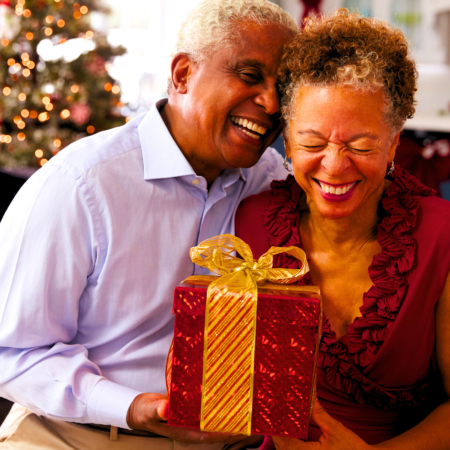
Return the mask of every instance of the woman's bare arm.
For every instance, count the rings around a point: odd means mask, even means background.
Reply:
[[[450,339],[450,273],[447,278],[446,284],[442,295],[438,302],[436,310],[436,350],[439,369],[442,376],[445,391],[447,395],[447,401],[442,404],[438,407],[425,419],[415,427],[401,435],[393,439],[377,445],[377,448],[388,450],[404,450],[402,449],[415,450],[431,449],[434,450],[446,450],[450,449]]]

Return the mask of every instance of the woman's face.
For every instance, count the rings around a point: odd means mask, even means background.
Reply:
[[[307,194],[309,203],[313,203],[321,215],[330,219],[339,219],[350,215],[369,202],[376,206],[383,191],[387,165],[393,160],[399,136],[390,137],[390,128],[383,120],[384,101],[381,90],[375,93],[362,93],[343,87],[301,87],[296,98],[294,118],[289,122],[289,142],[286,142],[286,155],[292,159],[293,172],[297,182]]]

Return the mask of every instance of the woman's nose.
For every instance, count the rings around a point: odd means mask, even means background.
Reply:
[[[327,151],[321,162],[322,166],[326,172],[330,176],[337,176],[341,175],[351,168],[351,162],[347,156],[342,152],[336,149],[330,149],[330,151]]]

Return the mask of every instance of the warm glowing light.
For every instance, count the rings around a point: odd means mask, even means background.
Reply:
[[[73,6],[74,11],[78,11],[80,9],[80,5],[78,3],[74,3]]]
[[[25,122],[22,121],[18,123],[17,126],[19,129],[24,129],[26,125]]]
[[[82,15],[79,11],[75,11],[73,14],[73,17],[78,20],[79,19],[80,19]]]
[[[44,153],[41,149],[37,149],[35,152],[35,156],[38,158],[42,158],[42,157]]]
[[[31,111],[30,113],[30,117],[31,119],[35,119],[39,116],[38,115],[37,111]]]
[[[22,73],[24,77],[26,77],[30,76],[31,73],[29,69],[27,68],[23,70],[23,73]]]
[[[3,137],[4,143],[8,143],[7,144],[11,143],[12,139],[13,138],[9,135],[4,135]]]
[[[70,111],[67,109],[63,109],[65,110],[62,110],[60,114],[61,118],[66,119],[70,116]]]
[[[105,70],[107,71],[111,70],[111,69],[113,66],[113,64],[111,63],[106,63],[105,66]]]
[[[28,53],[24,53],[21,55],[21,59],[25,61],[28,61],[29,59],[29,55]]]
[[[49,104],[51,100],[50,101],[50,97],[46,96],[44,96],[42,100],[42,103],[45,105]]]
[[[17,0],[18,5],[22,6],[25,5],[25,0]]]
[[[79,91],[79,87],[76,85],[72,85],[71,88],[71,92],[73,93],[77,93]]]
[[[120,109],[124,107],[124,104],[122,102],[118,102],[116,106],[119,110]]]
[[[63,44],[64,43],[68,41],[64,38],[61,38],[59,42],[59,44]]]
[[[117,94],[120,93],[120,87],[116,85],[112,87],[112,92],[113,94]]]
[[[7,63],[9,66],[13,66],[15,64],[15,60],[13,58],[9,58],[7,61]]]
[[[16,71],[18,71],[22,68],[21,67],[20,63],[15,63],[13,66]]]
[[[27,64],[28,69],[34,69],[35,67],[35,63],[33,61],[29,61]]]
[[[31,41],[34,37],[34,34],[31,32],[27,32],[25,36],[27,40]]]
[[[9,40],[5,38],[4,37],[1,41],[1,43],[3,46],[7,46],[9,44]]]
[[[17,81],[18,80],[18,76],[17,74],[13,74],[12,73],[11,78],[13,81]]]
[[[45,19],[48,24],[49,24],[53,23],[54,19],[53,16],[49,15],[45,17]]]
[[[52,111],[54,107],[52,103],[49,103],[45,105],[45,109],[48,111]]]
[[[31,11],[29,9],[25,9],[23,12],[24,17],[28,18],[31,17]]]
[[[9,87],[4,87],[2,93],[3,91],[3,95],[8,96],[11,94],[11,88]]]
[[[61,28],[64,27],[65,23],[66,22],[62,19],[59,19],[57,22],[57,26]]]
[[[59,3],[61,1],[59,0],[53,0],[57,3]]]
[[[49,114],[46,112],[42,112],[44,113],[40,113],[38,117],[38,120],[42,122],[46,121],[49,117]]]
[[[81,6],[80,8],[80,12],[83,14],[87,14],[88,10],[88,7],[86,6]]]
[[[17,137],[19,141],[21,141],[25,140],[26,137],[24,133],[22,132],[18,134]]]
[[[58,148],[60,147],[62,143],[60,139],[56,139],[53,141],[53,145]]]
[[[18,5],[17,4],[15,11],[16,14],[20,16],[21,15],[23,14],[23,8]]]
[[[27,109],[23,109],[21,112],[21,116],[24,118],[25,118],[29,117],[30,113]]]
[[[43,166],[48,162],[48,160],[44,158],[42,158],[39,162],[40,165]]]
[[[104,85],[104,89],[107,91],[111,91],[113,87],[111,83],[107,83]]]
[[[18,96],[19,101],[23,101],[22,102],[26,100],[27,97],[25,93],[20,93]]]
[[[94,32],[92,31],[87,31],[86,34],[86,38],[88,39],[92,39],[94,36]]]
[[[13,120],[15,124],[17,124],[22,121],[22,120],[20,116],[15,116]]]
[[[93,134],[95,131],[95,130],[94,126],[91,125],[87,127],[87,131],[89,134]]]
[[[44,32],[46,36],[48,36],[52,35],[53,31],[51,28],[47,27],[48,28],[45,28]]]
[[[127,123],[133,118],[129,116],[130,117],[126,117],[125,120],[126,124]]]

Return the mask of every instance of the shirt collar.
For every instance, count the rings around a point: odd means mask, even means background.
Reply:
[[[160,112],[167,103],[169,99],[162,99],[152,106],[141,122],[138,127],[138,132],[142,150],[144,170],[144,179],[148,180],[180,177],[196,175],[191,166],[175,142],[161,117]],[[222,175],[227,174],[229,179],[236,179],[241,178],[245,183],[246,179],[245,174],[241,168],[225,170]],[[231,174],[239,175],[232,178]]]

